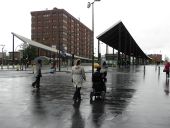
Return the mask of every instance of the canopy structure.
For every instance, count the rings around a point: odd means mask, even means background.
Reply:
[[[121,52],[126,55],[131,56],[138,58],[146,59],[150,59],[151,58],[147,56],[141,49],[133,38],[124,25],[120,20],[119,22],[115,24],[110,28],[105,31],[99,35],[97,37],[98,40],[103,42],[109,46],[117,50],[119,51],[117,52]]]
[[[45,45],[41,43],[37,42],[27,38],[17,34],[13,32],[11,34],[13,35],[25,43],[29,45],[37,47],[42,49],[56,53],[59,53],[59,51],[59,50],[56,49]],[[91,59],[79,56],[74,55],[75,59],[76,58],[87,60],[91,60]],[[69,53],[65,53],[67,57],[68,56],[70,57],[73,55]],[[60,53],[63,53],[62,52],[61,50]]]

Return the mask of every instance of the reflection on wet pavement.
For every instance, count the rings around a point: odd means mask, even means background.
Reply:
[[[80,107],[81,101],[77,101],[79,102],[74,102],[73,106],[74,110],[73,114],[72,115],[71,122],[72,120],[71,127],[72,128],[84,128],[85,126],[85,120],[83,118],[79,109]]]
[[[164,91],[166,95],[169,95],[169,79],[166,79],[166,81],[164,87]]]
[[[170,115],[169,79],[165,79],[165,75],[162,71],[163,67],[147,66],[134,66],[129,68],[111,69],[109,70],[106,83],[107,89],[105,102],[98,99],[90,103],[91,81],[91,73],[86,73],[87,77],[87,81],[85,81],[84,86],[81,91],[83,100],[80,102],[73,102],[72,98],[74,91],[71,81],[71,74],[67,72],[57,72],[54,74],[43,74],[41,81],[41,86],[40,90],[32,89],[31,84],[34,79],[33,75],[27,72],[15,72],[17,71],[0,72],[0,106],[0,120],[1,128],[73,128],[114,128],[112,127],[121,128],[169,128],[170,124]]]
[[[103,122],[105,119],[105,103],[104,102],[100,100],[97,100],[91,104],[92,108],[92,112],[91,110],[92,116],[92,122],[95,128],[100,128],[102,126]]]

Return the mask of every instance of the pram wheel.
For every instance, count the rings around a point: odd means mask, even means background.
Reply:
[[[90,102],[92,102],[94,100],[100,100],[104,101],[105,99],[105,91],[97,92],[94,91],[90,93]]]

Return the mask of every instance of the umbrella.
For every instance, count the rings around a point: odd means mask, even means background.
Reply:
[[[35,62],[36,62],[37,64],[38,60],[44,61],[45,60],[49,60],[49,58],[45,56],[39,56],[35,58],[34,61]]]

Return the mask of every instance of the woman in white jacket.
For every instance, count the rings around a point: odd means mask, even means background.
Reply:
[[[77,61],[76,59],[76,63],[72,68],[72,80],[73,84],[76,89],[74,94],[73,99],[73,100],[77,101],[75,100],[81,100],[81,96],[80,91],[83,84],[83,81],[86,80],[85,72],[83,67],[79,65],[81,64],[80,59],[78,59]]]

